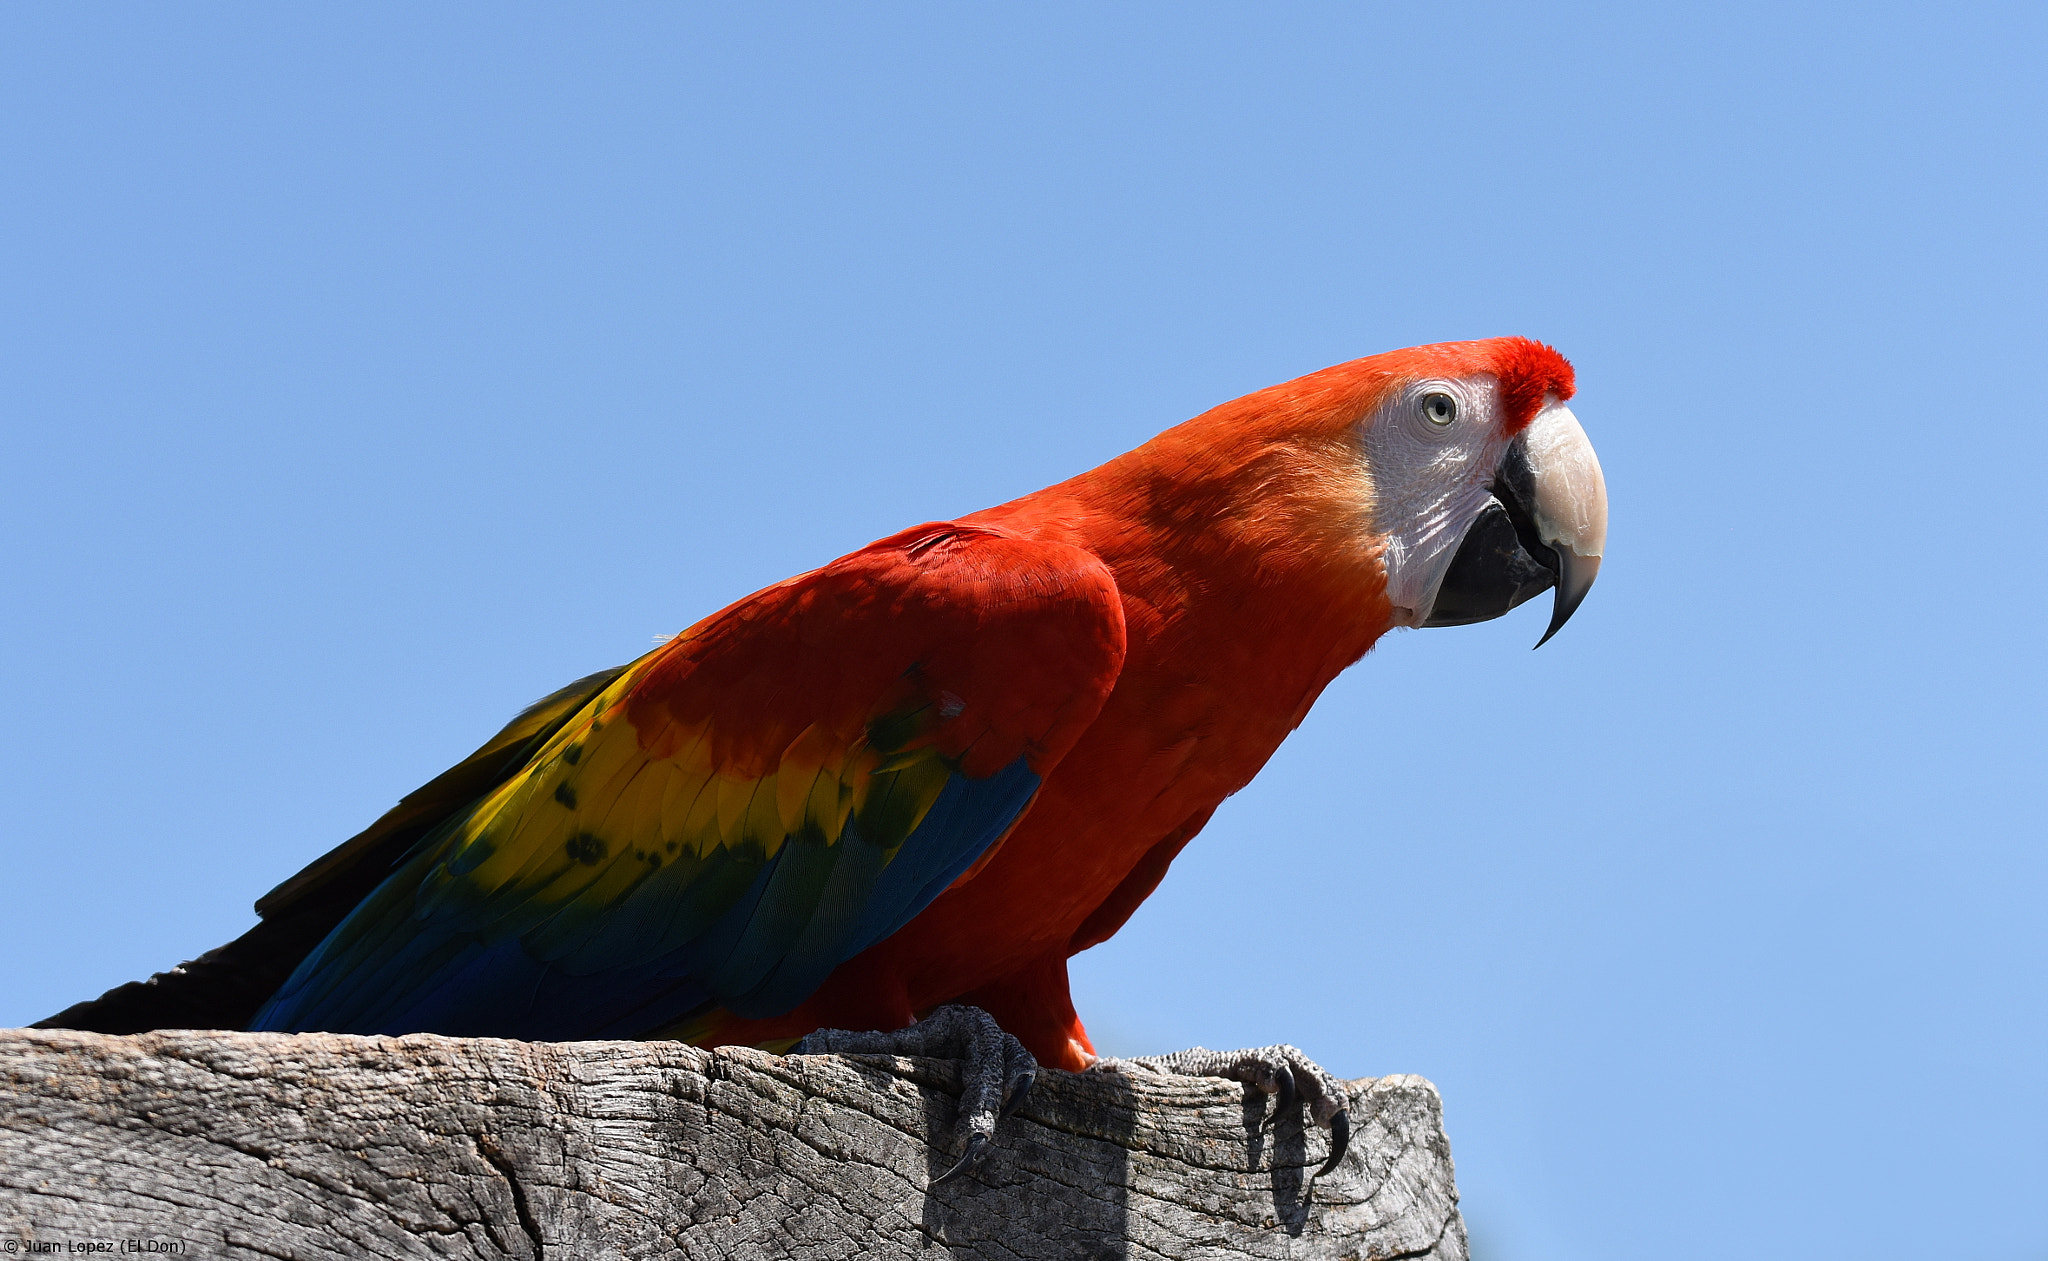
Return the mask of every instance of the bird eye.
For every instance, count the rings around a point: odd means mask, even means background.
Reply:
[[[1431,425],[1441,428],[1448,427],[1457,419],[1458,411],[1457,402],[1451,395],[1441,392],[1433,392],[1422,396],[1421,405],[1424,417]]]

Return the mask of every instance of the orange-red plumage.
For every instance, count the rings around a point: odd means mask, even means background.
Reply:
[[[714,758],[736,775],[765,775],[819,715],[834,715],[822,736],[835,748],[856,740],[865,725],[883,715],[958,704],[958,714],[909,738],[904,747],[934,746],[974,778],[985,778],[1022,756],[1037,770],[1063,754],[1096,711],[1089,694],[1110,684],[1122,652],[1121,609],[1108,575],[1092,557],[1069,545],[1025,540],[998,528],[931,523],[887,537],[830,565],[752,595],[676,637],[633,689],[625,707],[644,747],[662,757],[673,751],[666,742],[726,715],[746,715],[745,722],[712,724]],[[1099,681],[1075,678],[1075,666],[1101,661]]]

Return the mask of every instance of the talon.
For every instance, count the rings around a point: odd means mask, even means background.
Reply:
[[[969,1136],[964,1154],[954,1166],[931,1183],[930,1187],[935,1188],[948,1182],[978,1166],[991,1141],[987,1134],[975,1133]]]
[[[1004,1101],[998,1113],[998,1120],[1006,1119],[1016,1112],[1027,1100],[1036,1080],[1037,1070],[1033,1068],[1025,1071],[1012,1080]]]
[[[1330,1119],[1330,1155],[1314,1176],[1320,1177],[1328,1174],[1336,1168],[1348,1150],[1351,1128],[1347,1109],[1339,1109]]]
[[[1035,1084],[1038,1066],[1026,1048],[984,1011],[970,1006],[950,1004],[938,1007],[908,1027],[893,1031],[818,1030],[797,1041],[790,1054],[847,1053],[881,1053],[952,1058],[963,1061],[960,1099],[956,1133],[965,1136],[963,1153],[958,1162],[928,1185],[938,1187],[982,1165],[996,1125],[1023,1105]]]
[[[1259,1125],[1262,1130],[1277,1125],[1279,1118],[1298,1102],[1305,1104],[1311,1120],[1330,1131],[1330,1150],[1327,1160],[1309,1177],[1310,1182],[1334,1171],[1350,1148],[1351,1126],[1343,1084],[1292,1046],[1279,1045],[1233,1052],[1217,1052],[1198,1047],[1167,1055],[1146,1057],[1130,1061],[1097,1060],[1098,1067],[1121,1067],[1126,1064],[1158,1072],[1221,1078],[1253,1085],[1276,1099],[1276,1105]]]

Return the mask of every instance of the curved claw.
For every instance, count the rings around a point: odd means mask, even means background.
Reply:
[[[1035,1084],[1038,1070],[1034,1067],[1019,1074],[1012,1080],[1003,1103],[998,1113],[998,1120],[1006,1119],[1016,1112],[1027,1100]]]
[[[1290,1110],[1296,1101],[1297,1089],[1292,1071],[1285,1063],[1276,1066],[1272,1074],[1275,1085],[1276,1105],[1273,1112],[1276,1118]]]
[[[1328,1174],[1336,1168],[1348,1150],[1351,1128],[1347,1109],[1339,1109],[1330,1119],[1330,1155],[1314,1176],[1320,1177]]]
[[[882,1031],[817,1030],[800,1040],[792,1050],[802,1053],[890,1054],[964,1059],[957,1131],[965,1135],[964,1153],[957,1163],[929,1184],[935,1188],[979,1167],[992,1145],[992,1133],[1001,1118],[1009,1115],[1026,1102],[1039,1068],[1027,1049],[984,1011],[967,1005],[947,1004],[934,1009],[923,1018],[900,1030]]]
[[[964,1154],[953,1167],[929,1184],[934,1189],[976,1168],[985,1155],[991,1141],[987,1134],[975,1133],[969,1136]]]

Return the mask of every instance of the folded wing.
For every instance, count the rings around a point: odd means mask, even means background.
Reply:
[[[757,1018],[794,1008],[838,965],[902,926],[1009,833],[1049,772],[1100,710],[1123,659],[1123,623],[1112,577],[1089,552],[943,522],[915,528],[730,606],[628,668],[587,699],[517,771],[433,831],[310,955],[258,1015],[253,1028],[574,1038],[638,1036],[715,1007]]]

